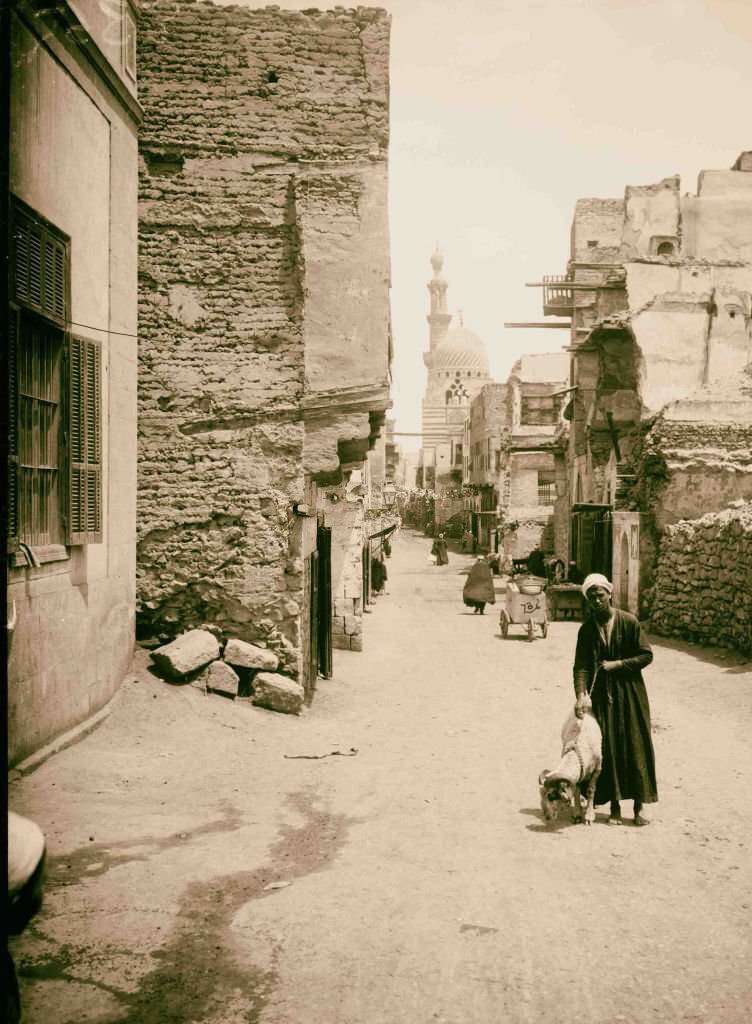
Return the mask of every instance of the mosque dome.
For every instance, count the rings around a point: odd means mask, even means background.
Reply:
[[[434,362],[434,369],[438,371],[455,370],[480,371],[483,376],[489,376],[489,364],[485,345],[477,335],[463,326],[459,326],[450,330],[444,339],[435,351]]]

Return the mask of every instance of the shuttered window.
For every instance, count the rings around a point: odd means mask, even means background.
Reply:
[[[19,330],[15,356],[16,370],[15,398],[16,406],[16,514],[20,540],[34,546],[62,543],[60,462],[61,458],[61,366],[65,333],[42,318],[23,311],[18,318]]]
[[[102,540],[101,421],[101,350],[98,343],[69,335],[70,256],[68,238],[15,198],[12,205],[11,296],[8,361],[9,366],[8,529],[10,550],[20,542],[33,546],[92,543]]]
[[[13,271],[14,281],[13,294],[19,304],[42,315],[64,328],[67,320],[68,264],[67,241],[47,225],[16,203],[14,207],[14,225],[13,229],[14,251]]]
[[[18,438],[17,408],[18,404],[17,357],[17,348],[19,332],[19,310],[11,304],[9,311],[7,363],[8,371],[8,440],[7,509],[7,532],[10,546],[15,547],[18,536]]]

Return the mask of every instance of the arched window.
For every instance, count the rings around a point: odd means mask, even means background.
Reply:
[[[657,255],[662,256],[670,256],[674,254],[674,243],[670,241],[663,241],[657,245]]]

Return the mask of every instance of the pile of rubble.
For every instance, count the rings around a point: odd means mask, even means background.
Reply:
[[[739,499],[722,511],[707,514],[698,519],[683,521],[667,527],[662,540],[656,579],[651,626],[658,633],[700,643],[728,647],[752,655],[752,502]]]
[[[249,699],[252,704],[275,711],[291,714],[299,714],[304,704],[304,687],[292,679],[277,672],[280,660],[273,652],[238,639],[228,639],[222,650],[216,636],[207,630],[193,628],[167,644],[152,651],[154,664],[159,673],[172,682],[193,683],[208,691],[232,698]]]

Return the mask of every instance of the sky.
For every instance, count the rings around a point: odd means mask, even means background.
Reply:
[[[567,330],[504,329],[504,321],[542,321],[541,291],[524,285],[565,271],[574,203],[581,197],[623,197],[625,186],[648,184],[679,173],[683,192],[695,192],[701,169],[729,169],[742,149],[752,149],[752,0],[361,0],[359,6],[383,7],[391,13],[389,189],[394,347],[392,412],[398,432],[419,432],[421,401],[427,377],[421,354],[428,346],[428,282],[431,276],[430,256],[438,242],[444,256],[448,309],[486,342],[493,378],[503,381],[522,353],[556,351],[569,342]],[[277,0],[281,9],[331,8],[336,4],[311,0]],[[398,438],[403,449],[419,448],[419,438]],[[243,6],[260,7],[260,2],[240,0]]]

